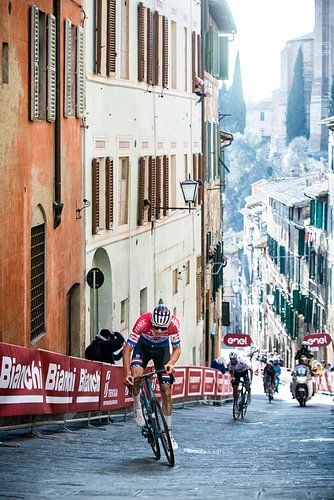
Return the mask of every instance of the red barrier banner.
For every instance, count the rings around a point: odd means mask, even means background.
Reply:
[[[174,374],[175,380],[173,384],[172,395],[172,399],[183,398],[185,397],[186,391],[186,368],[176,368],[176,369]]]
[[[216,373],[215,375],[216,370],[208,368],[209,369],[204,369],[203,390],[203,392],[204,396],[208,396],[215,395],[215,393]]]
[[[123,367],[103,364],[102,368],[101,379],[100,410],[107,411],[112,411],[121,408],[131,406],[133,402],[133,398],[124,383],[124,372]]]
[[[224,396],[225,394],[224,376],[221,371],[217,371],[216,378],[216,382],[215,395],[218,396]]]
[[[76,375],[76,371],[71,370],[71,365],[70,358],[67,356],[43,350],[39,350],[38,352],[41,359],[43,378],[43,383],[45,391],[45,401],[48,406],[48,410],[47,413],[66,413],[70,411],[70,407],[73,402],[73,394]]]
[[[0,416],[9,416],[31,414],[40,414],[49,412],[44,399],[45,394],[42,374],[42,370],[40,356],[38,351],[3,343],[0,343]]]
[[[100,400],[101,379],[102,363],[87,360],[79,358],[72,358],[71,356],[70,361],[71,371],[76,374],[74,383],[73,400],[70,409],[71,412],[89,411],[95,411],[99,410]]]
[[[225,374],[223,375],[224,381],[224,395],[227,396],[233,395],[233,389],[231,383],[231,378],[229,374]]]
[[[189,397],[196,396],[200,396],[202,393],[202,389],[203,369],[201,368],[192,368],[192,367],[187,369],[187,394],[185,394]]]
[[[327,333],[318,333],[314,334],[308,334],[304,336],[304,341],[307,341],[310,347],[310,348],[315,347],[324,347],[330,344],[331,342],[331,338],[329,334]]]

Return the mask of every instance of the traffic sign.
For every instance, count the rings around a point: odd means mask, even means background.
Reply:
[[[103,285],[104,281],[104,275],[100,268],[93,268],[88,271],[87,276],[87,281],[88,285],[92,288],[99,288]]]

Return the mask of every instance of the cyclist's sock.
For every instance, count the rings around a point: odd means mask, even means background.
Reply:
[[[134,403],[134,407],[139,408],[141,407],[140,398],[140,394],[136,395],[133,395]]]
[[[171,427],[172,415],[165,415],[166,422],[169,429],[171,429]]]

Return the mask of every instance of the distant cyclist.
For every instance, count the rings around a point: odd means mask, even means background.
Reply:
[[[267,393],[267,387],[269,383],[272,387],[273,393],[275,388],[276,373],[273,364],[273,360],[269,359],[263,371],[263,378],[264,392]]]
[[[233,389],[233,397],[235,398],[237,393],[237,389],[241,378],[243,378],[248,394],[248,405],[251,401],[251,382],[252,370],[249,362],[238,356],[237,352],[231,352],[229,355],[230,362],[227,365],[227,369],[231,376],[231,382]]]
[[[145,422],[142,412],[140,400],[140,390],[139,383],[134,384],[134,377],[142,375],[149,361],[153,359],[155,370],[160,370],[165,369],[166,373],[157,374],[160,386],[163,403],[163,411],[168,426],[171,430],[172,412],[172,395],[171,386],[174,381],[173,373],[175,370],[174,366],[180,356],[181,352],[179,329],[180,327],[178,319],[172,315],[169,309],[166,305],[159,303],[154,309],[152,313],[146,312],[138,318],[128,339],[123,349],[123,363],[125,375],[125,384],[131,387],[134,400],[134,417],[135,421],[138,426],[144,426]],[[172,446],[174,450],[179,448],[171,433]],[[170,355],[170,340],[172,347],[172,352]]]
[[[279,385],[280,383],[281,367],[279,363],[279,359],[278,358],[274,358],[273,362],[273,366],[275,371],[276,378],[275,379],[275,392],[278,392]]]

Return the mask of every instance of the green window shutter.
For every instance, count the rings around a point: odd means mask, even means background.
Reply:
[[[280,272],[281,274],[285,274],[285,263],[286,259],[285,258],[285,247],[280,245],[279,248],[280,266]]]
[[[280,310],[280,291],[278,287],[277,288],[276,286],[274,296],[275,294],[274,309],[276,314],[279,314]]]
[[[323,201],[319,200],[317,200],[316,205],[316,227],[318,228],[322,228],[323,210]]]
[[[313,227],[315,223],[315,201],[313,198],[310,203],[310,223]]]
[[[213,39],[212,60],[212,74],[215,78],[219,76],[219,36],[218,32],[213,32]]]
[[[223,36],[219,37],[219,74],[218,78],[221,80],[228,80],[229,78],[228,70],[229,62],[229,52],[228,37],[226,36]]]
[[[299,256],[303,256],[304,255],[305,239],[305,229],[301,229],[299,230],[298,245],[298,254]]]
[[[207,72],[211,73],[212,71],[212,61],[213,41],[213,34],[212,30],[210,30],[206,33],[205,42],[205,68]]]
[[[326,202],[324,202],[324,219],[323,228],[326,232],[327,231],[327,227],[328,211],[328,203]]]
[[[300,310],[300,294],[299,290],[295,289],[294,291],[293,289],[293,308],[297,311],[299,312]]]

